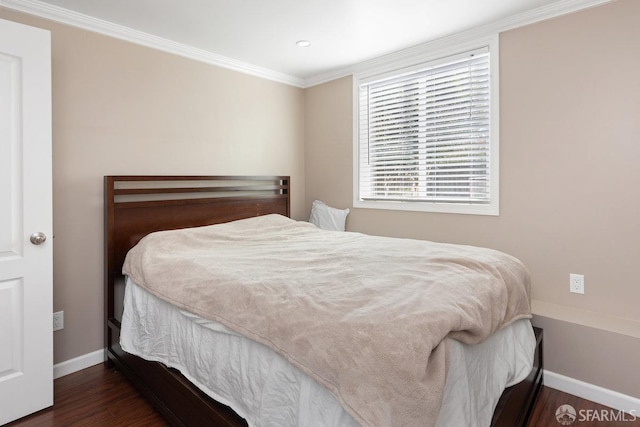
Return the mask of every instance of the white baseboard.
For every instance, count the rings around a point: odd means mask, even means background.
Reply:
[[[83,355],[54,365],[53,376],[56,379],[95,365],[96,365],[105,361],[105,350],[101,349],[94,352]]]
[[[584,382],[546,370],[544,372],[544,385],[548,387],[568,393],[579,397],[614,409],[623,411],[640,417],[640,399]]]

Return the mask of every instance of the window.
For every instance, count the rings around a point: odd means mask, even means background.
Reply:
[[[366,78],[356,79],[358,100],[355,159],[356,178],[354,206],[392,209],[485,214],[498,215],[498,182],[497,108],[492,99],[497,100],[497,82],[492,79],[492,61],[489,46],[461,54],[420,64],[411,68]]]

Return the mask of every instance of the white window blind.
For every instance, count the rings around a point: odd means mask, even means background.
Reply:
[[[491,203],[491,143],[490,60],[488,48],[431,65],[397,76],[361,83],[359,87],[358,129],[359,187],[359,199],[366,201],[414,201],[444,203],[485,205]]]

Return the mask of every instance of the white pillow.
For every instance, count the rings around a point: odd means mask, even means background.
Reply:
[[[349,213],[349,209],[345,209],[343,210],[331,207],[316,199],[312,204],[312,207],[309,222],[324,230],[341,231],[345,231],[345,224],[347,216]]]

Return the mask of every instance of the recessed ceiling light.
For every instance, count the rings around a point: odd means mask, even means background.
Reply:
[[[300,40],[296,42],[296,46],[301,47],[307,47],[311,46],[311,42],[307,40]]]

